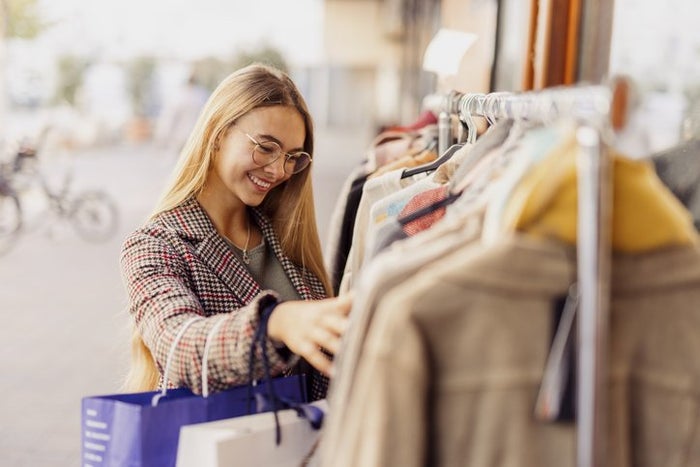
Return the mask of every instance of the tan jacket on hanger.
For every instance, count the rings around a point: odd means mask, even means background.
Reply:
[[[344,424],[347,417],[348,402],[354,391],[355,375],[358,364],[363,357],[362,353],[367,332],[371,324],[377,304],[385,292],[407,280],[422,268],[436,260],[450,254],[470,241],[476,241],[480,233],[483,210],[481,206],[474,206],[474,212],[467,216],[455,216],[442,223],[411,238],[396,243],[371,262],[361,276],[356,289],[350,319],[350,325],[344,335],[342,351],[337,355],[335,360],[336,376],[332,379],[328,397],[330,410],[324,422],[324,431],[321,446],[323,465],[333,466],[337,447],[346,434]]]
[[[482,466],[563,467],[575,465],[575,426],[535,422],[532,411],[549,349],[553,301],[564,294],[575,278],[574,249],[558,243],[513,236],[490,248],[473,244],[444,259],[390,291],[381,302],[367,338],[343,424],[343,433],[329,466]],[[700,465],[700,439],[696,433],[700,403],[700,307],[700,249],[692,246],[616,258],[613,269],[609,407],[609,466]]]
[[[575,425],[535,422],[533,411],[553,331],[552,316],[556,300],[564,296],[577,275],[571,225],[576,200],[571,161],[542,172],[540,183],[531,174],[516,187],[517,200],[528,200],[505,208],[503,226],[528,231],[527,235],[510,230],[484,244],[472,243],[445,257],[388,291],[379,303],[363,345],[343,419],[335,422],[343,426],[329,466],[439,465],[564,467],[575,465]],[[612,242],[617,251],[612,260],[608,404],[608,466],[700,465],[700,437],[696,425],[700,419],[700,336],[700,247],[689,215],[653,175],[648,164],[616,159]],[[564,162],[565,153],[550,161]]]

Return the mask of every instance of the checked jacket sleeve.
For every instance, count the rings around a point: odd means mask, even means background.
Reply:
[[[169,230],[151,226],[135,232],[124,242],[121,258],[122,274],[130,301],[129,311],[144,342],[151,352],[162,376],[172,342],[184,322],[195,316],[204,317],[188,328],[176,349],[169,377],[169,385],[173,387],[186,386],[201,394],[202,357],[207,336],[212,327],[222,320],[210,346],[208,358],[209,387],[215,391],[248,383],[250,350],[263,306],[278,300],[274,292],[257,290],[255,286],[246,287],[245,295],[228,283],[215,268],[199,255],[189,242]],[[298,357],[286,352],[277,350],[268,339],[265,350],[269,358],[272,376],[277,376],[296,363]],[[262,356],[258,348],[254,360],[253,377],[263,377]],[[226,273],[236,275],[238,268],[228,267]],[[241,278],[232,277],[231,282],[240,282]]]

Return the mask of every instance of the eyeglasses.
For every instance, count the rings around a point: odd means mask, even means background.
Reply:
[[[283,156],[285,157],[284,168],[285,173],[290,174],[296,174],[302,171],[308,167],[312,161],[311,155],[303,151],[292,153],[285,153],[280,146],[280,145],[273,141],[259,142],[247,133],[243,133],[255,144],[252,153],[252,159],[257,165],[266,166],[275,162]]]

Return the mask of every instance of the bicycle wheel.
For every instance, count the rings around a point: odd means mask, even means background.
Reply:
[[[13,193],[4,193],[0,191],[0,255],[8,251],[12,246],[19,235],[22,224],[22,216],[19,198]]]
[[[118,224],[118,210],[115,203],[106,193],[99,191],[91,191],[81,193],[74,199],[71,211],[71,220],[79,235],[85,240],[95,242],[107,240],[116,232]]]

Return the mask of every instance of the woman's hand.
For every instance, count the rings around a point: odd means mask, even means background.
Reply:
[[[322,373],[330,376],[332,372],[332,362],[322,348],[334,355],[339,349],[341,337],[347,326],[347,316],[351,308],[352,300],[350,295],[315,301],[291,301],[280,303],[274,310],[270,316],[268,324],[268,335],[271,339],[281,341],[294,353],[300,356]]]

